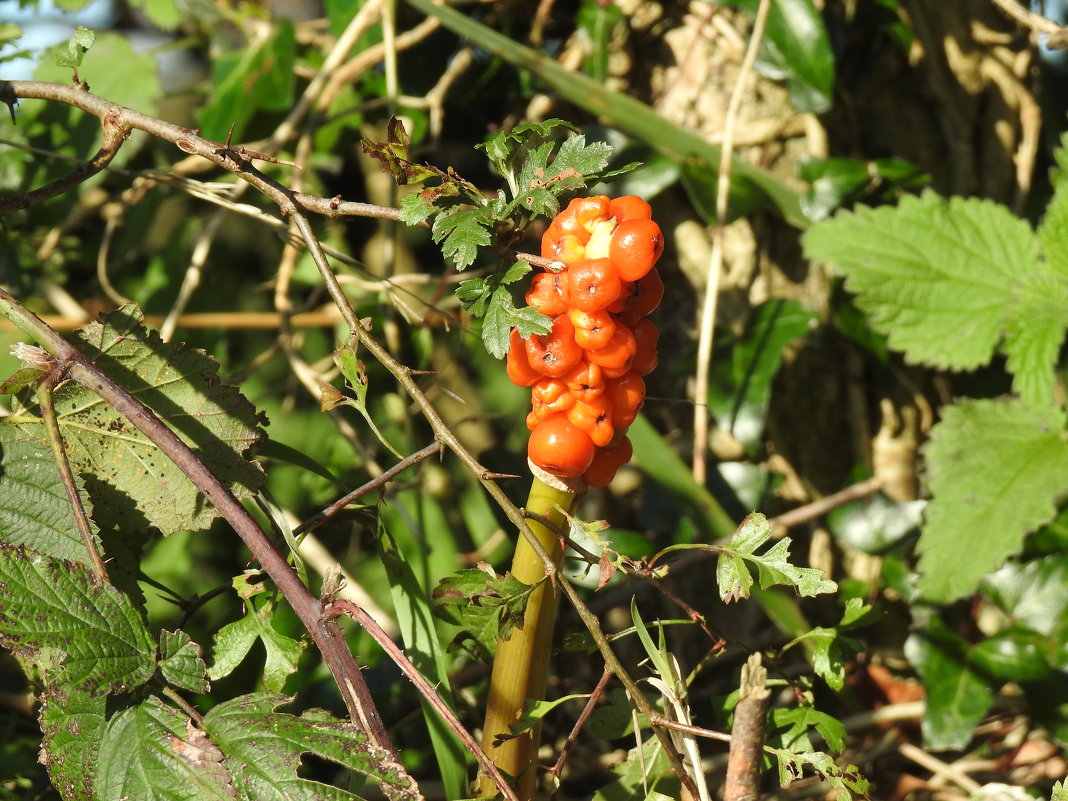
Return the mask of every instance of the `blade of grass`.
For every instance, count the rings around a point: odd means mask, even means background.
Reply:
[[[624,94],[607,89],[603,84],[586,75],[569,71],[543,53],[525,46],[447,6],[436,5],[430,0],[405,0],[412,6],[426,15],[435,17],[445,26],[513,66],[528,70],[565,98],[604,118],[614,126],[644,141],[657,150],[678,161],[705,170],[713,176],[720,159],[720,148],[706,141],[700,136],[665,119],[649,106]],[[740,214],[759,205],[762,198],[769,200],[779,211],[787,222],[798,228],[806,228],[809,222],[802,212],[798,193],[764,170],[739,160],[732,165],[731,208],[733,213]]]

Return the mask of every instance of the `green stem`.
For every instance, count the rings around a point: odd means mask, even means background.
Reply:
[[[509,736],[509,725],[517,721],[527,700],[542,700],[545,692],[558,597],[555,576],[547,576],[546,566],[531,544],[521,536],[517,542],[511,572],[514,577],[527,584],[541,583],[530,595],[524,614],[524,626],[515,629],[509,638],[498,643],[491,674],[489,695],[483,732],[483,748],[500,770],[518,779],[518,796],[523,801],[532,799],[536,778],[535,764],[540,738],[540,723],[519,735],[495,744],[495,740],[502,735]],[[526,511],[541,516],[558,529],[567,523],[561,509],[569,512],[577,497],[574,491],[552,487],[535,477],[529,493]],[[558,568],[563,556],[563,543],[552,529],[535,520],[529,520],[529,526],[542,548]],[[479,797],[488,797],[498,794],[497,786],[486,777],[481,777],[479,787]]]

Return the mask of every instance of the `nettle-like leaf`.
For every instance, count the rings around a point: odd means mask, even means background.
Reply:
[[[486,247],[493,242],[492,228],[495,221],[481,208],[469,208],[440,213],[435,217],[431,230],[433,239],[442,246],[443,256],[453,261],[458,270],[463,270],[475,261],[480,247]]]
[[[201,656],[200,646],[191,640],[188,634],[180,630],[173,632],[163,630],[160,635],[160,669],[163,676],[171,684],[191,692],[206,693],[210,688],[207,677],[205,664]]]
[[[225,756],[223,763],[230,773],[239,801],[264,801],[268,799],[288,799],[306,801],[358,799],[354,794],[297,776],[302,754],[311,753],[373,779],[387,787],[387,796],[398,801],[420,798],[417,787],[402,767],[390,753],[370,743],[366,735],[349,722],[337,719],[320,710],[307,710],[299,717],[275,710],[292,699],[272,693],[255,693],[221,703],[206,713],[202,727]]]
[[[464,569],[443,578],[432,593],[435,614],[449,622],[462,627],[472,636],[484,655],[493,655],[497,642],[510,636],[515,627],[523,628],[525,610],[530,594],[538,584],[528,585],[511,575],[499,576],[488,566]]]
[[[263,437],[256,411],[237,389],[219,382],[216,362],[201,351],[162,341],[155,331],[146,331],[140,324],[141,312],[131,304],[75,332],[72,342],[104,372],[152,410],[192,448],[209,469],[242,498],[260,487],[265,479],[259,466],[244,457]],[[179,469],[128,420],[89,390],[70,380],[57,388],[53,398],[59,425],[72,467],[83,476],[98,518],[132,533],[153,524],[165,534],[183,530],[206,528],[218,514]],[[23,435],[47,443],[36,406],[3,419],[4,424],[16,426]]]
[[[24,547],[0,544],[0,645],[13,651],[27,663],[35,666],[46,686],[67,690],[81,690],[96,694],[126,692],[145,683],[155,671],[155,644],[130,599],[96,577],[83,564],[54,558]]]
[[[16,427],[0,425],[0,541],[15,545],[28,545],[40,552],[57,558],[89,564],[89,557],[84,540],[77,528],[55,459],[48,445],[30,438]],[[93,508],[80,476],[74,475],[83,507],[90,516]],[[99,547],[96,526],[91,524],[95,539]]]
[[[232,801],[237,795],[220,749],[182,713],[153,697],[140,704],[123,710],[109,720],[99,751],[95,788],[99,798],[158,799],[162,801]]]
[[[969,370],[990,362],[999,344],[1014,375],[1014,390],[1032,404],[1053,403],[1054,363],[1066,329],[1062,311],[1068,303],[1068,272],[1054,254],[1065,246],[1063,201],[1054,202],[1040,236],[1006,208],[987,200],[955,197],[946,200],[929,191],[918,197],[906,195],[896,207],[859,208],[815,225],[803,237],[806,255],[832,264],[846,275],[846,286],[857,295],[857,305],[869,315],[873,329],[888,336],[890,346],[904,353],[909,361],[946,369]],[[1041,260],[1040,241],[1053,261]]]
[[[96,801],[100,798],[94,792],[94,780],[98,753],[106,722],[107,697],[73,689],[52,687],[42,693],[39,719],[42,735],[40,760],[47,770],[52,784],[64,801]]]
[[[946,407],[925,448],[929,487],[933,497],[927,507],[919,545],[920,592],[931,601],[948,602],[974,591],[985,574],[999,567],[1006,558],[1020,550],[1025,534],[1054,518],[1057,500],[1065,494],[1064,476],[1068,473],[1068,443],[1064,439],[1065,413],[1052,407],[1032,407],[1018,401],[977,400]]]
[[[790,538],[784,537],[761,555],[754,552],[771,538],[771,527],[764,514],[755,513],[748,515],[728,544],[722,547],[717,563],[717,578],[721,600],[728,602],[748,597],[753,583],[746,561],[756,566],[760,586],[765,589],[777,585],[793,586],[803,597],[835,592],[837,588],[836,582],[824,579],[818,569],[794,567],[789,561]]]
[[[276,630],[272,622],[275,603],[268,599],[255,599],[264,589],[263,584],[251,584],[245,574],[234,579],[235,587],[245,600],[246,613],[243,618],[226,625],[216,633],[214,645],[214,661],[208,672],[208,678],[214,681],[229,675],[245,658],[257,640],[262,641],[266,654],[262,680],[265,687],[270,690],[281,692],[287,678],[296,671],[301,653],[306,646],[306,642],[293,639]]]

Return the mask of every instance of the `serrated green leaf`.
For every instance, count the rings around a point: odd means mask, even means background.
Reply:
[[[146,629],[140,615],[127,596],[93,576],[84,565],[50,557],[27,548],[0,544],[0,640],[0,644],[38,666],[46,685],[64,690],[83,690],[95,694],[126,692],[145,683],[155,671],[155,644]]]
[[[529,263],[523,260],[517,260],[511,264],[500,278],[500,284],[507,285],[515,282],[521,279],[533,269]]]
[[[107,698],[69,689],[51,688],[43,694],[39,718],[42,734],[40,759],[47,769],[52,784],[65,801],[98,801],[99,797],[93,792],[97,758],[106,720]]]
[[[243,456],[264,436],[255,410],[236,388],[218,382],[216,362],[201,351],[162,341],[156,331],[147,332],[140,326],[141,312],[131,304],[75,332],[73,342],[94,364],[147,406],[195,450],[206,466],[241,498],[260,488],[265,478],[259,466]],[[207,527],[218,514],[183,472],[125,418],[92,392],[73,382],[66,382],[55,391],[54,406],[72,467],[83,476],[98,517],[119,528],[137,532],[152,524],[165,533]],[[3,419],[37,441],[46,442],[41,419],[30,411]]]
[[[209,738],[184,715],[153,697],[138,705],[125,709],[109,720],[100,748],[95,784],[99,798],[120,799],[147,799],[163,801],[232,801],[235,795],[229,771],[223,761],[223,754]]]
[[[272,622],[275,604],[267,599],[258,602],[251,597],[245,597],[246,613],[243,618],[228,624],[216,633],[213,650],[214,661],[207,673],[208,678],[214,681],[230,674],[245,658],[257,640],[262,641],[266,654],[262,678],[263,685],[270,690],[281,692],[288,677],[296,671],[301,653],[306,646],[306,642],[288,637],[275,629]]]
[[[163,678],[177,687],[198,693],[207,693],[210,688],[207,679],[206,667],[201,655],[200,646],[191,640],[188,634],[180,630],[173,632],[163,630],[160,635],[160,667]]]
[[[402,198],[399,208],[401,220],[410,226],[419,224],[429,216],[436,211],[435,206],[419,192],[412,192]]]
[[[727,602],[748,596],[752,583],[744,562],[749,562],[756,566],[760,585],[763,589],[778,585],[792,586],[804,597],[836,591],[837,586],[835,582],[823,579],[819,569],[794,567],[789,561],[790,538],[784,537],[763,554],[757,555],[754,550],[764,544],[771,536],[770,525],[764,516],[758,513],[748,515],[728,544],[721,549],[717,567],[717,577],[721,599]]]
[[[441,580],[432,593],[435,614],[449,622],[462,627],[473,636],[485,654],[492,655],[495,651],[497,642],[510,636],[514,628],[523,626],[525,609],[531,592],[537,585],[528,585],[509,574],[502,576],[476,568],[458,570]]]
[[[1055,501],[1064,494],[1063,476],[1068,472],[1068,444],[1063,437],[1065,414],[1051,407],[1033,408],[1016,401],[979,400],[946,407],[924,451],[928,467],[928,485],[932,495],[918,547],[921,553],[919,591],[928,599],[945,603],[976,590],[983,575],[999,567],[1007,557],[1021,550],[1024,535],[1055,517]]]
[[[858,641],[842,634],[838,628],[816,627],[787,644],[783,650],[801,642],[810,646],[810,657],[815,673],[825,680],[832,689],[840,690],[844,687],[845,673],[845,658],[858,652],[861,647]]]
[[[13,426],[0,425],[0,541],[15,545],[27,545],[46,555],[89,565],[89,558],[84,541],[75,524],[70,505],[53,455],[46,445],[27,438]],[[86,493],[80,476],[74,475],[85,512],[92,515],[92,505]],[[98,528],[90,524],[99,548]]]
[[[476,318],[484,317],[492,293],[489,287],[489,283],[486,278],[478,277],[459,282],[455,291],[457,297],[472,316]]]
[[[435,217],[432,227],[432,238],[442,246],[443,255],[454,262],[457,269],[461,271],[474,262],[479,248],[492,244],[491,222],[485,219],[480,209],[466,209],[458,211],[444,212]]]
[[[945,748],[964,748],[971,739],[975,729],[992,702],[994,695],[987,678],[978,671],[969,651],[968,643],[961,637],[947,630],[938,618],[932,616],[923,631],[914,632],[906,641],[905,654],[922,679],[926,694],[926,704],[922,728],[925,746],[936,749]]]
[[[268,693],[255,693],[224,702],[214,707],[205,715],[202,726],[222,752],[240,799],[263,801],[267,799],[289,799],[305,801],[358,799],[354,794],[300,777],[296,773],[303,753],[312,753],[389,786],[388,796],[396,801],[414,801],[420,797],[413,781],[390,753],[368,742],[367,736],[348,721],[339,720],[320,710],[307,710],[300,717],[275,711],[278,707],[290,701],[284,696]]]
[[[972,369],[989,362],[1006,327],[1006,314],[1012,307],[1017,286],[1024,277],[1039,273],[1038,240],[1025,222],[992,201],[956,197],[945,200],[930,191],[919,197],[905,196],[897,207],[859,208],[813,226],[802,236],[806,255],[836,265],[846,276],[846,286],[857,295],[857,305],[869,314],[873,329],[888,336],[890,346],[903,352],[910,361],[956,370]]]
[[[483,320],[482,339],[487,351],[497,359],[503,358],[508,352],[511,329],[515,327],[519,329],[520,336],[526,338],[534,334],[547,334],[551,329],[551,319],[532,307],[515,308],[510,293],[503,287],[498,287],[489,298]]]
[[[1065,781],[1057,782],[1052,789],[1051,801],[1068,801],[1068,778]]]
[[[339,347],[334,354],[334,361],[346,380],[347,385],[355,395],[355,399],[342,398],[337,402],[346,402],[359,412],[378,440],[399,459],[404,457],[386,439],[377,426],[367,407],[366,397],[369,383],[364,363],[356,355],[354,345],[350,344]]]

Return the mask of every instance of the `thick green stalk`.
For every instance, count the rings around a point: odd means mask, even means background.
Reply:
[[[540,738],[540,724],[497,745],[493,741],[501,735],[509,735],[509,725],[518,720],[528,699],[544,700],[558,598],[554,581],[545,580],[531,593],[524,615],[524,626],[514,629],[509,638],[498,643],[491,674],[489,695],[483,732],[483,748],[500,770],[518,779],[518,796],[523,801],[532,799],[536,778],[535,764]],[[561,510],[570,510],[577,496],[573,490],[554,487],[535,477],[529,493],[526,511],[542,516],[559,528],[566,523]],[[511,570],[512,576],[527,584],[534,584],[546,578],[546,567],[527,539],[519,536]],[[530,520],[529,525],[543,548],[559,567],[563,554],[562,542],[555,532],[535,520]],[[478,792],[480,798],[497,794],[497,787],[485,777],[481,777]]]

